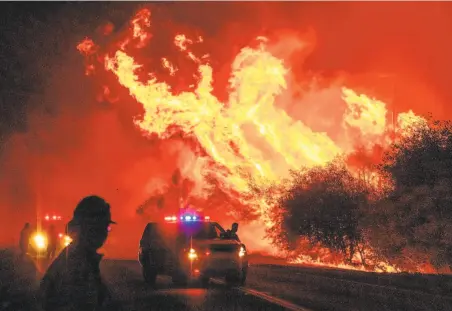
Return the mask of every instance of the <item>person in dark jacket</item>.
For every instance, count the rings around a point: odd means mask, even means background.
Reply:
[[[53,259],[55,256],[58,244],[59,238],[58,240],[58,235],[56,231],[55,227],[53,224],[49,227],[48,236],[48,240],[47,255],[47,259]]]
[[[59,255],[48,268],[40,284],[39,296],[43,310],[48,311],[84,311],[104,310],[111,301],[109,292],[101,278],[99,266],[102,256],[96,252],[106,241],[111,224],[116,223],[111,220],[110,205],[103,199],[97,196],[88,196],[81,200],[75,208],[72,220],[68,223],[67,232],[73,240]]]
[[[238,223],[233,223],[231,227],[231,229],[229,229],[226,231],[226,235],[225,235],[227,239],[233,239],[240,242],[240,240],[237,234],[238,228]]]
[[[21,257],[25,257],[28,252],[28,249],[30,241],[31,231],[30,224],[26,222],[20,234],[20,239],[19,244],[21,252]]]

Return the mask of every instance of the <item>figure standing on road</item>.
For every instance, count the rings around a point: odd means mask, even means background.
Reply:
[[[19,245],[20,243],[21,256],[24,257],[28,253],[28,249],[30,241],[31,231],[30,224],[26,222],[20,234],[20,238]]]
[[[47,255],[47,259],[53,259],[55,256],[58,243],[58,235],[55,229],[55,227],[53,224],[49,227],[48,236],[48,242]]]
[[[75,208],[72,219],[68,225],[68,232],[73,240],[71,244],[65,248],[49,267],[41,282],[40,293],[43,309],[47,311],[77,311],[82,310],[91,311],[103,310],[110,301],[110,296],[107,288],[101,280],[99,265],[103,255],[96,252],[106,241],[111,224],[116,223],[111,220],[110,205],[103,199],[97,196],[88,196],[81,200]]]

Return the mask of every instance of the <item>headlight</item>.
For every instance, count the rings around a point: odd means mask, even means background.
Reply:
[[[239,257],[241,257],[245,256],[246,252],[245,248],[242,246],[241,245],[239,252]]]
[[[188,257],[191,261],[192,260],[196,259],[198,257],[196,251],[192,248],[189,250]]]
[[[72,239],[67,235],[66,234],[63,238],[63,243],[65,247],[69,245],[72,241]]]
[[[47,241],[46,237],[42,234],[38,233],[33,238],[33,245],[39,250],[41,250],[46,249],[47,245]]]

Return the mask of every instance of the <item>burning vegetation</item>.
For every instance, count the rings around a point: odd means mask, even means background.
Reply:
[[[388,164],[379,170],[376,165],[382,162],[384,152],[395,142],[406,141],[425,119],[409,111],[391,115],[385,103],[336,82],[337,101],[343,103],[340,133],[334,139],[326,133],[313,130],[300,120],[293,119],[283,108],[286,99],[284,94],[294,87],[289,63],[278,55],[278,45],[284,45],[284,40],[296,42],[296,49],[302,49],[313,44],[306,38],[290,36],[273,41],[265,37],[257,37],[255,42],[241,48],[231,65],[227,99],[221,100],[213,94],[211,60],[208,54],[199,54],[202,36],[191,38],[182,33],[174,34],[173,41],[176,53],[157,59],[149,59],[153,48],[153,32],[157,25],[152,25],[151,11],[146,7],[137,12],[126,29],[101,47],[88,37],[77,47],[86,58],[88,75],[110,74],[142,106],[142,111],[133,121],[140,132],[147,137],[168,140],[178,136],[189,145],[192,155],[172,179],[176,189],[183,189],[177,193],[166,186],[155,193],[137,211],[143,214],[147,208],[162,207],[169,198],[182,198],[182,202],[176,202],[170,206],[201,203],[204,207],[220,196],[227,213],[252,216],[264,224],[275,245],[290,252],[295,260],[353,264],[356,260],[366,268],[395,271],[406,266],[390,262],[394,252],[408,250],[407,244],[397,245],[390,251],[377,246],[380,239],[375,231],[384,230],[381,234],[388,233],[388,229],[365,227],[366,219],[370,212],[381,213],[379,206],[388,200],[387,195],[394,187],[390,182],[399,178],[393,171],[398,164]],[[107,101],[111,97],[111,90],[119,86],[108,82],[102,89]],[[306,93],[320,87],[312,84],[299,90]],[[409,265],[412,270],[423,269],[418,266]]]
[[[313,29],[302,34],[298,31],[256,32],[252,41],[239,36],[239,29],[230,26],[236,35],[231,62],[210,53],[211,47],[222,43],[196,29],[176,26],[159,16],[162,11],[143,6],[122,29],[109,21],[99,26],[96,34],[79,42],[76,48],[85,61],[84,81],[97,89],[96,99],[102,111],[83,115],[81,107],[61,110],[55,124],[30,117],[30,128],[39,129],[36,133],[16,137],[15,149],[33,145],[40,156],[26,165],[31,176],[29,197],[46,208],[65,207],[61,214],[69,217],[71,208],[80,197],[94,191],[112,201],[121,220],[118,230],[125,227],[138,232],[137,217],[143,222],[174,212],[179,206],[188,204],[205,209],[214,217],[249,221],[248,227],[242,226],[240,236],[257,249],[268,250],[277,247],[276,255],[285,256],[291,262],[320,264],[378,271],[431,271],[450,265],[447,212],[440,207],[447,203],[433,199],[432,192],[447,197],[449,186],[445,168],[435,167],[422,152],[438,152],[437,161],[448,161],[448,125],[435,123],[414,112],[415,104],[394,109],[393,97],[370,88],[373,78],[341,73],[330,77],[312,71],[300,72],[300,65],[314,50],[317,39]],[[109,242],[113,245],[126,244],[122,237],[112,232]],[[425,175],[429,182],[413,184],[415,174],[420,181]],[[12,162],[15,156],[12,151],[4,162]],[[263,237],[264,232],[268,238],[257,243],[256,236]],[[384,77],[391,85],[393,77]],[[40,139],[45,147],[37,146]],[[52,157],[50,150],[59,154]]]

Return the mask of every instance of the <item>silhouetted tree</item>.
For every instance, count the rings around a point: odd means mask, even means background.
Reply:
[[[370,232],[369,237],[373,247],[390,261],[409,268],[431,263],[436,267],[452,266],[452,125],[448,122],[433,121],[428,124],[418,124],[411,130],[411,134],[399,140],[391,151],[386,155],[384,163],[381,167],[383,173],[388,175],[394,182],[392,191],[387,198],[381,200],[373,206],[367,218]]]
[[[292,173],[292,186],[280,200],[279,205],[282,209],[281,213],[280,232],[279,240],[288,239],[288,245],[295,246],[294,242],[300,237],[306,237],[313,245],[318,244],[343,254],[349,263],[362,244],[362,234],[359,224],[362,206],[367,205],[367,192],[364,186],[358,179],[354,178],[343,163],[336,161],[326,166],[300,170]]]
[[[452,179],[452,152],[452,126],[451,122],[431,121],[428,124],[423,122],[414,124],[409,130],[409,134],[401,138],[393,145],[393,149],[385,155],[383,165],[381,165],[382,172],[389,175],[392,179],[396,190],[405,187],[411,187],[427,185],[432,186],[442,179]]]

